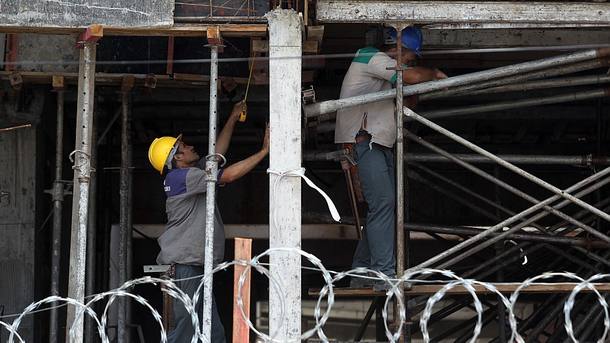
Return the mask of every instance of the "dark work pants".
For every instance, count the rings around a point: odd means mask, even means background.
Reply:
[[[175,299],[173,300],[174,320],[175,325],[173,330],[168,333],[168,343],[190,343],[195,332],[192,323],[191,317],[185,308],[183,303]],[[215,301],[213,296],[212,311],[211,343],[226,343],[224,328],[218,313]],[[194,266],[175,264],[175,279],[182,279],[204,274],[202,266]],[[189,280],[176,282],[178,287],[192,298],[202,279],[199,278]],[[203,286],[196,307],[200,325],[202,320]]]
[[[370,144],[370,141],[366,140],[354,145],[355,158],[358,165],[358,172],[363,194],[368,206],[365,229],[363,237],[358,243],[353,259],[352,268],[364,267],[381,272],[391,277],[395,277],[395,255],[394,251],[395,243],[395,188],[394,157],[391,149],[382,147],[376,144]]]

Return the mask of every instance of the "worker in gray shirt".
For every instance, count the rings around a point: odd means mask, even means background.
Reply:
[[[161,137],[154,140],[149,149],[149,160],[155,169],[165,176],[164,189],[167,197],[166,208],[168,219],[165,232],[158,239],[161,250],[157,258],[157,263],[171,265],[173,279],[184,279],[203,274],[206,215],[206,190],[207,176],[204,170],[205,162],[193,148],[185,143],[180,135],[176,137]],[[218,171],[218,184],[227,184],[239,179],[254,168],[269,153],[269,133],[267,128],[261,150],[245,159]],[[190,342],[194,332],[190,317],[182,303],[174,302],[175,328],[168,334],[168,342]],[[241,102],[234,106],[226,124],[218,136],[215,151],[223,156],[228,149],[233,131],[240,114],[245,108],[245,104]],[[224,226],[217,206],[215,213],[214,247],[213,256],[215,266],[224,259]],[[220,320],[214,299],[212,309],[212,343],[225,342],[224,328]],[[175,283],[192,298],[202,278],[195,278]],[[201,320],[201,308],[200,303],[197,307]],[[202,293],[198,299],[203,299]]]
[[[363,237],[359,242],[353,257],[352,268],[364,267],[381,272],[392,278],[396,276],[395,245],[395,189],[393,148],[396,138],[395,105],[393,99],[389,99],[338,110],[336,118],[335,142],[352,151],[358,170],[358,175],[368,209]],[[406,67],[403,72],[403,83],[412,84],[446,78],[445,74],[437,69],[414,66],[417,56],[419,56],[422,44],[422,33],[417,27],[407,27],[402,32],[402,56],[397,56],[396,41],[397,35],[395,29],[387,28],[384,32],[384,45],[382,49],[367,47],[358,50],[343,80],[340,98],[347,98],[390,89],[395,85],[397,74],[395,70],[397,59]],[[376,282],[363,278],[353,278],[350,286],[356,288],[373,288],[377,290],[385,290],[390,286],[382,280]]]

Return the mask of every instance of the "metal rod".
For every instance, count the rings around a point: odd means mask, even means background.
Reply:
[[[469,84],[448,89],[439,90],[431,93],[423,94],[417,98],[421,101],[425,101],[435,99],[469,94],[474,91],[487,89],[507,85],[519,84],[531,80],[542,79],[584,71],[598,68],[607,67],[610,62],[606,59],[599,59],[599,58],[566,65],[558,66],[522,74],[513,75],[506,77],[491,80],[479,83]]]
[[[93,103],[95,86],[96,42],[84,42],[80,54],[77,110],[76,143],[74,154],[74,179],[72,217],[72,231],[70,249],[70,266],[68,296],[73,299],[80,302],[84,302],[86,258],[89,191],[89,185],[91,169],[90,164],[92,123],[93,119]],[[70,326],[74,325],[75,331],[75,339],[72,343],[79,343],[83,341],[83,316],[75,322],[75,310],[72,306],[68,308],[66,335],[69,335]]]
[[[418,163],[412,163],[411,164],[419,169],[436,178],[443,181],[448,184],[473,197],[494,208],[505,213],[506,214],[513,215],[516,213],[510,210],[496,202],[490,200],[476,192],[475,192],[468,188],[422,165]],[[498,218],[500,217],[499,213],[496,213],[495,217]]]
[[[531,223],[541,219],[547,215],[547,212],[542,212],[535,216],[528,219],[523,223],[515,226],[505,231],[501,234],[486,241],[478,245],[446,262],[439,265],[439,268],[445,268],[475,253],[484,249],[488,246],[499,240]],[[583,196],[602,187],[610,182],[610,177],[603,180],[575,194],[578,197]],[[566,192],[571,192],[576,189],[580,188],[583,184],[597,180],[600,176],[595,174],[567,189]],[[512,217],[493,227],[489,230],[496,230],[501,227],[509,225],[518,215]],[[521,215],[533,208],[542,208],[548,200],[552,199],[552,197],[539,203],[543,205],[536,205],[522,212]],[[561,208],[569,204],[570,200],[565,200],[554,206],[556,208]],[[610,171],[610,167],[602,171],[605,175]],[[499,225],[504,223],[504,226]]]
[[[546,105],[585,100],[601,98],[610,96],[610,89],[596,89],[567,94],[539,98],[507,101],[488,104],[470,106],[458,108],[429,111],[425,113],[426,118],[431,119],[435,119],[491,112],[504,110]]]
[[[177,23],[266,23],[266,19],[264,17],[252,16],[222,16],[218,17],[202,16],[178,16],[174,18],[174,22]]]
[[[526,200],[534,204],[539,203],[539,200],[500,180],[480,169],[466,162],[460,160],[454,157],[449,153],[442,149],[405,130],[409,139],[414,140],[439,154],[450,159],[454,162],[489,181]],[[578,221],[571,217],[549,206],[543,206],[544,210],[570,222],[571,223],[580,227],[601,239],[610,242],[610,237],[607,236],[587,225]]]
[[[64,186],[62,182],[63,172],[63,146],[64,124],[64,90],[59,88],[56,92],[57,96],[57,113],[56,136],[55,171],[55,179],[53,185],[52,199],[53,203],[53,218],[52,241],[51,272],[51,295],[59,296],[60,265],[62,225],[63,204],[64,196]],[[49,342],[54,343],[58,342],[58,319],[59,311],[55,307],[56,303],[52,303],[49,321]]]
[[[464,248],[469,246],[491,235],[495,232],[532,213],[560,198],[560,195],[555,195],[501,222],[495,225],[484,232],[469,239],[451,248],[436,256],[431,258],[415,267],[416,268],[420,268],[427,267],[448,257]],[[609,167],[577,183],[565,190],[565,192],[571,192],[578,189],[584,185],[597,180],[605,176],[610,173],[610,167]],[[506,231],[489,241],[496,241],[511,233],[510,231],[525,226],[525,224],[519,224],[510,230]],[[537,216],[532,219],[527,220],[525,223],[535,221],[547,214],[542,212],[542,216]],[[600,185],[598,184],[588,188]]]
[[[122,284],[130,279],[129,269],[131,232],[131,194],[132,190],[131,179],[131,168],[132,163],[131,144],[131,127],[129,92],[124,90],[121,94],[121,156],[120,179],[120,231],[119,254],[119,284]],[[122,296],[119,300],[118,322],[117,337],[119,342],[130,342],[130,337],[128,327],[130,323],[129,318],[129,314],[128,299]]]
[[[213,240],[215,228],[215,195],[218,173],[218,160],[216,156],[217,116],[218,52],[219,46],[214,44],[210,44],[211,53],[210,74],[210,96],[209,113],[208,146],[208,157],[206,160],[206,173],[208,176],[206,194],[206,221],[204,269],[203,306],[203,317],[202,326],[203,342],[211,342],[211,316],[213,296],[213,276],[212,272],[213,266]]]
[[[92,143],[91,150],[91,170],[89,194],[90,193],[88,216],[87,239],[86,283],[85,291],[87,295],[95,294],[96,260],[97,252],[96,248],[97,240],[97,164],[98,146]],[[95,339],[94,321],[90,316],[85,316],[85,341],[91,341]],[[92,127],[91,142],[97,142],[97,125],[98,121],[97,112],[92,123]]]
[[[396,124],[395,161],[395,175],[396,207],[395,211],[396,253],[396,262],[397,276],[401,277],[405,269],[404,204],[404,159],[403,159],[405,147],[404,146],[402,109],[403,105],[403,76],[402,53],[402,31],[405,26],[404,24],[396,24],[394,28],[397,34],[396,41],[396,46],[397,54],[395,58],[396,62],[395,120]],[[402,339],[404,342],[404,330],[401,334]]]
[[[14,130],[24,128],[28,128],[32,126],[31,124],[23,124],[25,125],[11,126],[13,127],[0,128],[0,132],[5,132]]]
[[[591,154],[585,155],[529,155],[507,154],[501,154],[497,156],[508,162],[516,164],[541,165],[560,165],[583,166],[599,166],[610,165],[610,156],[595,156]],[[304,161],[339,161],[347,152],[343,149],[340,150],[327,152],[309,151],[304,153]],[[452,160],[441,155],[425,153],[407,153],[404,158],[407,162],[411,163],[415,162],[436,163],[450,163]],[[476,154],[451,154],[454,156],[466,162],[484,164],[496,163],[487,157]]]
[[[411,179],[424,184],[436,191],[452,199],[457,202],[470,208],[491,220],[494,221],[498,219],[494,214],[480,207],[465,199],[451,191],[425,178],[418,173],[412,170],[407,172],[407,176]]]
[[[515,233],[506,236],[506,239],[521,240],[526,241],[551,243],[580,246],[594,248],[606,248],[610,246],[609,243],[601,241],[593,241],[585,239],[573,237],[553,236],[547,235],[520,233]],[[446,234],[471,236],[479,234],[485,230],[475,228],[448,226],[433,225],[416,223],[405,224],[405,228],[411,231],[420,232],[428,232]],[[492,236],[498,235],[500,233],[494,233]]]
[[[492,94],[496,93],[524,91],[542,89],[565,87],[572,87],[577,86],[610,83],[610,76],[604,74],[602,75],[594,75],[578,77],[572,77],[557,79],[543,80],[526,82],[518,84],[513,84],[485,89],[477,90],[468,93],[468,96],[484,94]]]
[[[610,222],[610,215],[571,195],[566,191],[560,189],[535,176],[528,172],[506,161],[478,146],[449,131],[425,118],[420,116],[408,108],[404,107],[405,115],[412,118],[438,132],[474,151],[495,161],[500,165],[552,192],[559,196],[571,201],[573,203],[596,214],[605,220]]]
[[[377,305],[378,300],[379,302],[379,297],[374,297],[360,326],[358,330],[354,339],[354,342],[360,342],[362,339],[364,335],[372,317],[375,312]]]
[[[441,80],[427,82],[403,87],[403,96],[427,93],[432,91],[490,80],[513,75],[525,73],[537,70],[604,57],[610,55],[610,48],[603,48],[589,50],[533,61],[462,75]],[[395,90],[389,90],[336,100],[332,100],[313,104],[304,107],[306,117],[313,117],[323,114],[337,111],[339,109],[350,107],[372,102],[393,98],[395,94]]]

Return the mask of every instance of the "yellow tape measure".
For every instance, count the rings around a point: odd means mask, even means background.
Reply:
[[[254,67],[254,63],[255,61],[253,56],[252,59],[252,63],[250,64],[250,68],[248,80],[243,102],[244,102],[244,107],[239,116],[239,122],[245,122],[247,117],[247,107],[246,103],[250,84]]]

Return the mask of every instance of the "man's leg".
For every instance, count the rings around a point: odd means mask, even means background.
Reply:
[[[388,165],[386,154],[392,152],[373,147],[371,150],[367,142],[356,144],[356,151],[358,155],[358,162],[359,174],[364,196],[368,205],[365,231],[371,256],[371,269],[377,270],[391,277],[395,276],[395,262],[394,251],[395,241],[394,236],[395,224],[395,195],[392,165]]]
[[[175,325],[173,330],[168,333],[168,343],[186,343],[190,342],[195,332],[192,323],[191,317],[186,310],[184,306],[180,301],[174,300],[174,321]],[[213,297],[212,310],[212,343],[225,343],[224,329],[218,313],[214,298]],[[203,268],[198,266],[176,265],[176,279],[183,279],[203,274]],[[200,278],[176,282],[178,287],[192,298],[201,280]],[[196,309],[199,317],[200,324],[202,317],[202,303],[203,295],[201,291]]]

